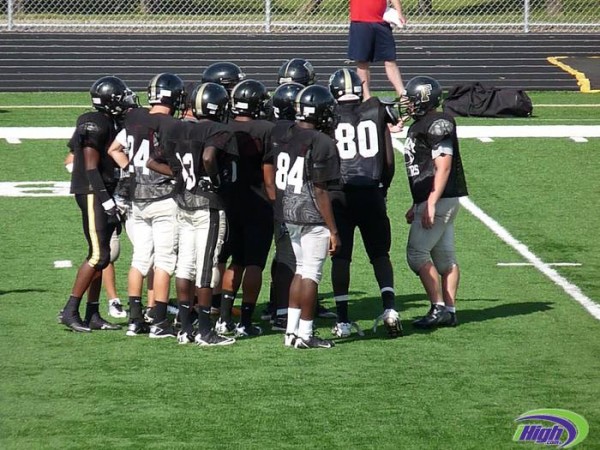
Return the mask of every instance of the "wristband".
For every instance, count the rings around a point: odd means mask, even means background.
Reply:
[[[65,169],[70,173],[74,172],[73,171],[73,166],[74,166],[72,162],[70,163],[69,163],[65,165]]]

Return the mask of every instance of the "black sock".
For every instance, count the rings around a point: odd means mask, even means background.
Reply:
[[[154,323],[159,323],[167,319],[167,309],[168,303],[166,302],[162,302],[156,301],[154,308],[153,306],[153,311]]]
[[[204,336],[209,333],[212,328],[212,323],[210,317],[210,307],[198,306],[198,315],[199,323],[198,330],[200,335]]]
[[[86,305],[86,310],[85,317],[84,321],[89,323],[89,322],[94,314],[99,314],[99,302],[87,302]]]
[[[347,300],[343,301],[335,301],[337,317],[337,322],[345,323],[349,323],[349,316],[348,301]]]
[[[191,302],[187,300],[178,302],[179,310],[179,320],[181,324],[181,331],[190,334],[193,330],[191,318],[192,309],[191,306]]]
[[[252,316],[255,308],[255,304],[252,303],[242,302],[241,309],[241,322],[242,326],[250,326],[252,323]]]
[[[393,291],[389,290],[385,290],[385,291],[381,293],[383,305],[384,310],[385,309],[395,309],[395,295]]]
[[[63,309],[63,315],[71,315],[75,313],[76,312],[78,312],[81,301],[81,297],[76,297],[71,295],[68,300],[64,308]]]
[[[235,297],[235,293],[228,291],[224,291],[222,294],[220,313],[221,320],[227,323],[232,322],[232,308],[234,303]]]
[[[129,312],[130,320],[139,322],[143,320],[141,297],[130,296],[128,301],[129,303]]]
[[[212,295],[212,305],[210,305],[214,308],[220,309],[221,303],[221,294],[216,294]]]

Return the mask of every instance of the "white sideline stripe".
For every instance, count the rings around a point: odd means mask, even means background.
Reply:
[[[35,181],[31,182],[27,181],[25,182],[0,182],[0,197],[49,197],[70,196],[70,182],[44,181]]]
[[[578,287],[567,280],[532,252],[522,243],[513,237],[508,231],[471,201],[469,198],[461,197],[460,201],[461,205],[490,229],[495,234],[507,244],[517,251],[526,260],[554,283],[561,288],[572,298],[587,310],[595,319],[600,320],[600,304],[596,303],[586,296]]]
[[[568,138],[579,137],[600,137],[600,125],[538,125],[534,126],[528,125],[520,126],[457,126],[457,132],[459,138],[535,137],[564,137]],[[74,127],[0,127],[0,139],[69,139],[74,131]],[[392,135],[396,138],[405,138],[407,129]]]
[[[531,266],[535,266],[531,263],[518,262],[512,263],[503,263],[499,262],[496,266],[503,267],[514,267]],[[558,263],[545,263],[549,266],[570,267],[578,267],[582,265],[581,263],[574,263],[560,262]]]

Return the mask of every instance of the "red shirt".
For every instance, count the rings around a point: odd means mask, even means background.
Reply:
[[[383,22],[383,15],[387,6],[387,0],[350,0],[350,21],[371,22]]]

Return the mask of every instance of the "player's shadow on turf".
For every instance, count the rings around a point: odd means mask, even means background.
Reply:
[[[510,303],[498,305],[490,308],[476,309],[459,309],[457,312],[459,321],[459,325],[475,322],[479,322],[501,318],[532,314],[536,313],[549,311],[553,309],[552,303],[548,302],[520,302],[516,303]]]

